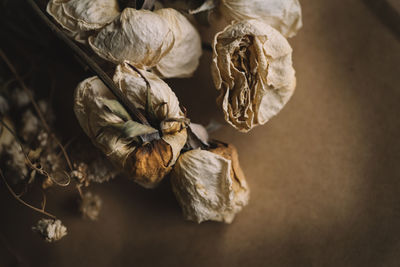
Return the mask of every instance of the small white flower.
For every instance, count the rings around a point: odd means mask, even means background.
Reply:
[[[84,194],[81,204],[80,209],[80,210],[83,216],[90,219],[91,220],[97,220],[101,209],[102,203],[102,202],[101,198],[97,195],[92,194],[91,192],[88,192]]]
[[[42,235],[43,238],[48,242],[52,242],[57,241],[64,237],[67,233],[67,229],[62,223],[60,220],[50,219],[40,219],[35,226],[32,227],[32,230]]]

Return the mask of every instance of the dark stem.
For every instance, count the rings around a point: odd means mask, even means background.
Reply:
[[[57,36],[59,38],[71,48],[76,55],[84,61],[93,72],[97,74],[97,75],[110,90],[114,95],[122,104],[127,110],[129,114],[133,117],[137,118],[141,123],[146,125],[150,125],[147,120],[133,104],[133,103],[128,100],[117,87],[111,78],[80,48],[53,23],[42,11],[37,5],[34,0],[27,0],[28,3],[40,18]]]

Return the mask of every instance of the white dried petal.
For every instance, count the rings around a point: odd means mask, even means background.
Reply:
[[[295,72],[292,66],[292,49],[286,39],[275,29],[257,20],[250,20],[236,23],[229,26],[215,36],[213,48],[212,74],[215,86],[221,92],[217,101],[221,106],[224,112],[225,120],[237,129],[243,132],[247,132],[256,126],[264,124],[281,110],[293,94],[296,84]]]
[[[302,17],[300,4],[298,0],[220,0],[220,10],[224,17],[229,21],[233,20],[238,21],[256,19],[265,23],[273,27],[286,37],[293,37],[302,26]]]
[[[90,192],[86,192],[83,196],[82,201],[80,206],[80,210],[83,216],[90,219],[91,220],[97,220],[101,210],[102,202],[101,198],[97,195],[93,194]]]
[[[231,223],[237,213],[248,203],[249,197],[249,189],[243,174],[239,166],[236,150],[230,146],[216,148],[220,151],[211,151],[197,149],[186,152],[180,156],[173,170],[171,177],[172,188],[181,207],[185,218],[199,223],[209,220]]]
[[[130,8],[126,8],[113,22],[105,27],[95,36],[89,37],[89,43],[92,48],[100,57],[117,64],[124,62],[126,60],[140,67],[154,67],[160,60],[172,47],[174,43],[174,38],[173,33],[170,29],[168,23],[165,19],[151,11],[145,10],[138,10]]]
[[[179,120],[184,118],[184,113],[180,110],[178,99],[166,83],[152,73],[140,70],[140,74],[134,70],[126,63],[118,65],[114,76],[114,80],[122,92],[138,109],[146,110],[146,103],[149,92],[151,96],[151,106],[154,107],[155,119],[163,127],[160,127],[163,133],[161,141],[165,143],[169,148],[170,158],[163,166],[162,174],[147,180],[148,177],[133,177],[138,183],[146,187],[154,187],[170,169],[174,163],[186,141],[186,131]],[[137,152],[139,148],[113,131],[105,131],[100,138],[97,134],[103,127],[108,125],[123,122],[121,118],[106,110],[103,105],[104,99],[115,99],[98,77],[93,77],[85,80],[78,85],[75,94],[75,101],[74,110],[80,124],[83,129],[92,140],[114,164],[124,169],[132,175],[141,176],[137,173],[138,169],[143,170],[148,166],[135,166],[133,171],[130,163],[134,165],[137,160],[135,152]],[[169,119],[179,119],[164,124],[162,122]],[[150,85],[148,89],[144,77],[146,78]],[[159,162],[159,159],[149,158],[155,162]],[[146,161],[145,156],[142,161]],[[164,160],[168,159],[160,157]],[[148,164],[152,164],[149,160]],[[148,169],[149,172],[153,170]]]
[[[119,14],[118,0],[51,0],[47,6],[47,11],[66,31],[68,35],[81,42],[85,42],[91,31],[100,29],[107,24],[114,20]]]
[[[62,223],[60,220],[48,219],[40,219],[35,226],[32,227],[32,231],[40,233],[44,239],[48,242],[52,242],[57,241],[64,237],[67,233],[67,229]]]
[[[190,23],[188,19],[179,12],[171,8],[157,10],[154,12],[166,20],[174,36],[174,43],[172,49],[161,58],[160,62],[156,65],[154,69],[160,76],[165,78],[178,77],[190,77],[197,68],[199,64],[199,59],[202,53],[201,42],[200,36],[195,27]]]

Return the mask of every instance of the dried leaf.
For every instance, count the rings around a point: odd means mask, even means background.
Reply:
[[[109,111],[114,114],[121,118],[123,121],[127,121],[132,120],[129,114],[125,109],[117,100],[113,99],[108,99],[104,98],[100,100]]]

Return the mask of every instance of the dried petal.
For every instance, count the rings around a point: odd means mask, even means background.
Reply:
[[[220,5],[220,11],[226,19],[228,21],[236,20],[237,21],[256,19],[273,27],[286,37],[293,37],[302,26],[301,6],[298,0],[221,0]]]
[[[242,171],[239,165],[236,149],[231,145],[227,145],[220,143],[215,143],[216,147],[207,151],[198,149],[188,151],[180,156],[173,170],[171,177],[172,186],[176,197],[182,208],[184,216],[186,219],[195,221],[199,223],[209,220],[231,223],[237,213],[248,203],[249,197],[249,189]]]
[[[290,98],[294,91],[296,83],[295,72],[292,66],[292,60],[291,56],[292,50],[286,39],[275,29],[261,22],[254,20],[249,20],[230,25],[216,35],[213,44],[213,53],[212,74],[216,88],[221,91],[217,101],[222,107],[227,122],[240,131],[247,132],[255,126],[264,124],[281,110]]]
[[[66,31],[68,35],[81,42],[85,42],[91,31],[100,29],[107,24],[114,20],[115,17],[119,15],[118,0],[51,0],[47,6],[47,11]]]
[[[103,83],[96,77],[89,78],[79,84],[76,90],[74,111],[83,129],[92,140],[114,164],[125,170],[137,182],[143,186],[149,188],[156,186],[171,169],[186,141],[186,131],[184,123],[185,116],[180,109],[178,100],[175,95],[165,82],[152,73],[141,70],[136,71],[129,64],[125,63],[116,67],[114,80],[124,94],[139,110],[143,110],[146,117],[152,123],[152,127],[162,132],[162,139],[143,144],[132,140],[131,136],[124,135],[123,128],[113,127],[119,124],[124,124],[132,120],[124,121],[120,111],[114,113],[105,105],[104,99],[115,100]],[[154,113],[151,117],[146,110],[150,105]],[[151,94],[151,103],[147,103]],[[149,87],[147,87],[146,79],[149,83]]]
[[[191,24],[187,18],[177,11],[171,8],[164,9],[159,9],[154,12],[166,20],[174,36],[175,41],[171,50],[163,56],[158,64],[156,65],[155,70],[160,76],[165,78],[176,77],[190,77],[197,68],[199,64],[199,59],[202,53],[201,42],[200,36],[195,27]]]
[[[67,229],[62,223],[60,220],[48,219],[40,219],[35,226],[32,227],[32,231],[40,233],[44,239],[48,242],[52,242],[57,241],[64,237],[67,233]]]
[[[165,54],[169,52],[174,42],[174,37],[166,20],[153,12],[146,10],[137,10],[130,8],[126,8],[113,22],[105,27],[95,36],[89,37],[89,43],[92,48],[100,57],[117,64],[121,63],[126,60],[140,67],[152,67],[156,65]]]

